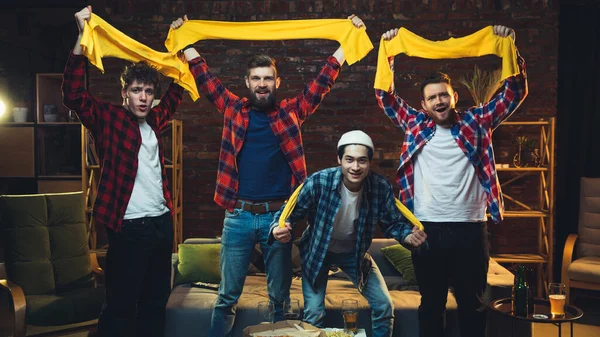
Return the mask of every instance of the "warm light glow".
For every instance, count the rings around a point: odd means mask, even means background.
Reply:
[[[4,102],[0,98],[0,116],[1,116],[5,113],[6,107]]]

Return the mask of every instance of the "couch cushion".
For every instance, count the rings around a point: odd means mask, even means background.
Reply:
[[[93,285],[87,238],[87,231],[82,206],[82,191],[72,193],[62,193],[31,195],[3,196],[0,201],[1,222],[5,248],[7,269],[9,279],[22,287],[26,295],[52,294],[56,291]]]
[[[407,285],[413,285],[417,284],[416,277],[412,261],[412,255],[411,251],[399,244],[394,245],[382,248],[381,250],[384,255],[394,266],[402,275],[405,280]]]
[[[370,253],[374,261],[377,265],[384,278],[388,276],[401,276],[401,275],[387,258],[386,258],[381,250],[382,248],[393,245],[398,244],[397,240],[391,239],[374,239],[369,249],[369,253]]]
[[[49,325],[61,325],[87,321],[98,318],[103,302],[103,292],[101,288],[92,288],[81,288],[53,295],[32,295],[26,296],[27,324],[44,326]]]
[[[54,275],[56,291],[60,292],[64,289],[72,289],[82,287],[94,287],[94,281],[92,273],[84,214],[81,208],[82,197],[81,193],[69,193],[67,194],[47,194],[48,224],[47,223]]]
[[[179,244],[178,248],[179,260],[175,271],[174,280],[175,285],[194,282],[219,283],[221,279],[219,266],[221,243],[203,244],[183,244]]]
[[[598,283],[600,279],[600,257],[583,257],[572,262],[568,269],[569,279],[574,280],[586,282]]]
[[[52,293],[55,289],[54,277],[51,260],[50,241],[47,227],[48,213],[45,195],[25,195],[21,196],[0,196],[1,235],[5,249],[6,268],[9,279],[20,286],[26,295],[33,294],[45,294]]]

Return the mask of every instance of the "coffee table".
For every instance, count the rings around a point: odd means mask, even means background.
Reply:
[[[572,305],[565,305],[565,315],[561,317],[552,317],[550,310],[550,304],[548,300],[538,299],[533,300],[534,309],[533,312],[524,317],[514,315],[512,311],[512,298],[503,298],[492,302],[489,306],[492,310],[500,313],[505,316],[510,317],[512,322],[512,336],[514,336],[514,332],[515,322],[518,320],[527,321],[535,323],[549,323],[558,327],[558,336],[562,337],[562,332],[561,327],[562,323],[570,323],[570,335],[573,336],[573,323],[583,316],[583,311],[580,309]]]

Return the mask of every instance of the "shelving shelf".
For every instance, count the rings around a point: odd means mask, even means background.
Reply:
[[[522,254],[514,253],[492,254],[492,258],[501,263],[534,264],[537,276],[537,295],[542,296],[546,291],[548,283],[552,282],[554,230],[554,204],[555,194],[554,190],[555,170],[555,118],[550,118],[546,120],[532,121],[515,121],[501,123],[500,128],[509,127],[539,127],[539,143],[537,148],[540,158],[540,167],[498,167],[502,189],[527,176],[537,175],[539,182],[539,187],[536,206],[532,206],[523,200],[519,200],[519,196],[503,193],[505,204],[509,202],[517,206],[517,210],[512,209],[504,212],[505,221],[510,221],[509,219],[527,218],[537,221],[537,254]]]

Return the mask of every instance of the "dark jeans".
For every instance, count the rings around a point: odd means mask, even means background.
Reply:
[[[486,306],[483,300],[483,293],[486,287],[489,262],[489,247],[486,223],[455,223],[423,222],[428,238],[429,250],[414,251],[412,258],[421,296],[421,303],[419,309],[419,328],[421,337],[437,337],[444,336],[444,320],[447,297],[448,287],[452,285],[458,306],[460,332],[462,337],[485,337],[486,312]]]
[[[173,245],[173,233],[171,213],[169,212],[161,216],[124,220],[122,231],[118,232],[107,230],[109,245],[106,258],[105,277],[106,296],[104,305],[99,318],[97,331],[100,336],[110,337],[149,336],[164,336],[165,314],[165,309],[170,292],[171,264],[171,257]]]

